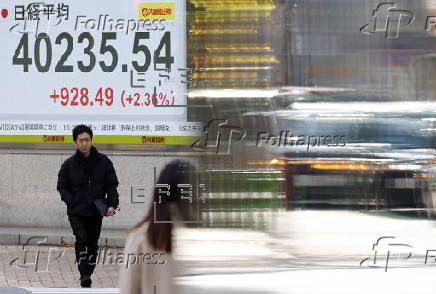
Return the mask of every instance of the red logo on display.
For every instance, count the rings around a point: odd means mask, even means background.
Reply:
[[[143,8],[142,11],[142,15],[145,17],[151,15],[172,15],[172,10],[171,8],[167,8],[163,9],[161,8],[157,9],[149,8]]]
[[[1,11],[1,15],[3,18],[7,18],[8,14],[8,10],[6,9],[2,9]]]

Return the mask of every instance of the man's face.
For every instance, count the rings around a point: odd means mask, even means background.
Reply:
[[[91,137],[87,132],[83,132],[83,133],[78,134],[77,140],[76,140],[75,144],[77,148],[85,157],[89,156],[91,147],[92,145],[92,141]]]

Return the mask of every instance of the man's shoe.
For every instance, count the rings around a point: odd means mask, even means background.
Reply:
[[[85,275],[80,278],[80,283],[81,287],[87,288],[91,287],[92,281],[89,275]]]

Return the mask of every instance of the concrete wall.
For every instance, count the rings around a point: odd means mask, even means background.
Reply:
[[[60,196],[56,189],[57,175],[62,162],[68,157],[73,154],[74,150],[68,151],[31,151],[1,150],[0,155],[0,227],[29,227],[70,228],[66,213],[66,205],[61,201]],[[118,190],[120,197],[120,210],[115,217],[105,219],[103,229],[125,229],[139,221],[145,214],[149,206],[153,184],[153,171],[155,166],[158,174],[165,164],[174,159],[181,158],[182,154],[173,153],[168,155],[164,155],[157,153],[139,153],[115,151],[117,152],[105,152],[113,162],[120,184]],[[132,195],[135,201],[140,203],[132,203]],[[195,158],[191,156],[190,161],[194,162]]]

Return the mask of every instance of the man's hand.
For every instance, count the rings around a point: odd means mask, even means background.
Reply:
[[[111,206],[108,208],[107,216],[113,216],[115,213],[115,208]]]

